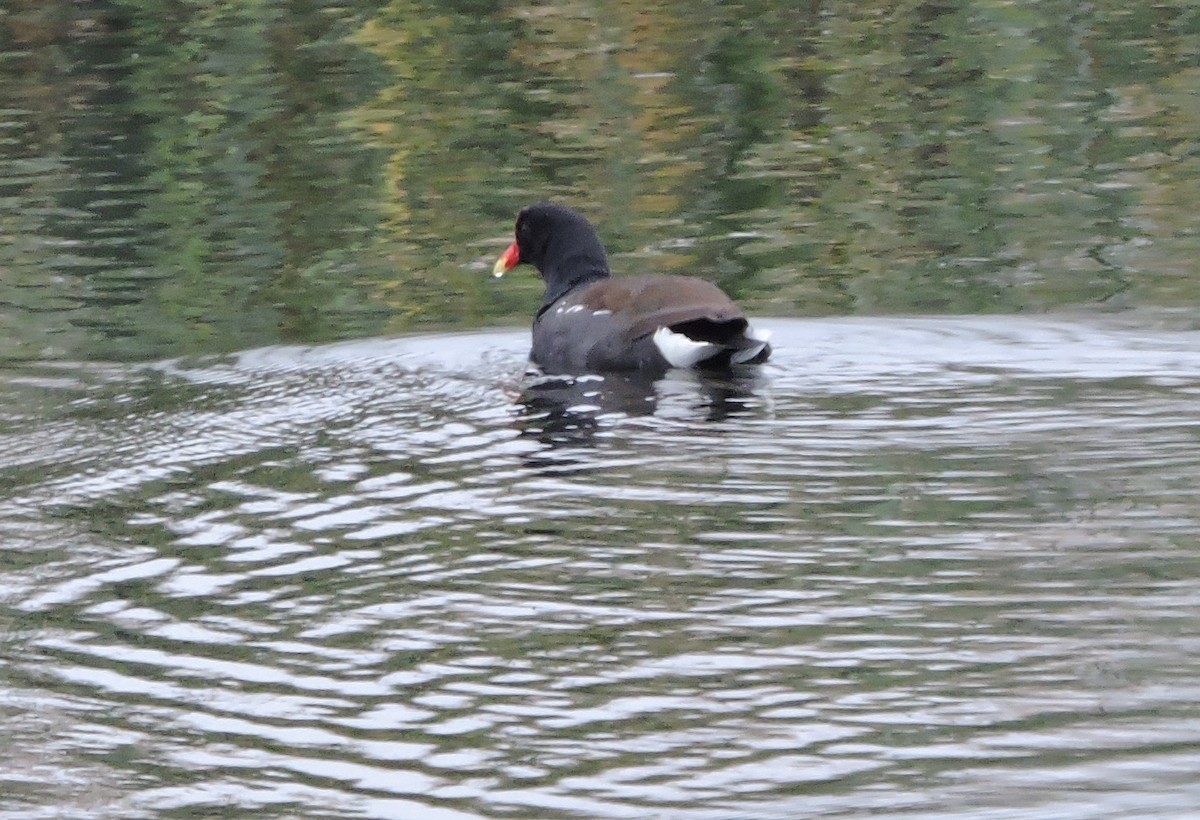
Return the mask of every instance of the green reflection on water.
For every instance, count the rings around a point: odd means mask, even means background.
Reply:
[[[926,2],[899,9],[879,4],[572,2],[552,5],[394,2],[219,3],[188,7],[128,0],[82,6],[64,1],[18,6],[0,20],[0,358],[144,358],[245,348],[280,341],[318,341],[435,326],[467,327],[526,320],[540,288],[533,278],[494,283],[482,263],[500,249],[519,206],[547,196],[575,202],[600,224],[618,269],[697,273],[716,281],[756,311],[776,314],[1030,311],[1057,307],[1195,304],[1200,104],[1200,11],[1183,0],[1153,6]]]

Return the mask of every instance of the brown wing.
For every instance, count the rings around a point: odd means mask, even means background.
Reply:
[[[723,323],[739,320],[744,326],[745,316],[735,303],[715,285],[697,278],[670,276],[616,278],[605,280],[603,286],[590,288],[582,295],[581,303],[590,310],[610,310],[619,324],[618,332],[630,340],[635,340],[658,329],[696,321]]]

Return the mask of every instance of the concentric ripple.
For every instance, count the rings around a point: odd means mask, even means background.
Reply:
[[[460,334],[251,351],[231,359],[165,363],[149,368],[33,366],[0,379],[0,527],[5,545],[0,573],[0,817],[567,817],[790,818],[808,816],[1000,817],[1187,817],[1200,802],[1200,556],[1195,549],[1200,528],[1200,334],[1121,327],[1096,320],[970,319],[774,321],[778,357],[760,372],[724,378],[534,380],[524,375],[525,332]]]

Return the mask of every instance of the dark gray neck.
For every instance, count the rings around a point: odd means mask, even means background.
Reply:
[[[592,255],[583,254],[562,259],[552,269],[543,272],[546,288],[542,304],[542,311],[552,305],[572,290],[597,281],[609,278],[610,274],[605,260],[598,260]]]

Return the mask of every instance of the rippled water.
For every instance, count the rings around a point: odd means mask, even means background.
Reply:
[[[1190,816],[1200,801],[1200,490],[1200,334],[1075,318],[776,320],[777,358],[759,373],[722,381],[672,377],[652,387],[626,383],[532,384],[522,375],[527,332],[458,334],[257,350],[223,360],[175,361],[148,367],[54,364],[5,371],[0,419],[0,817],[582,817],[779,818],[861,815],[996,818]]]

